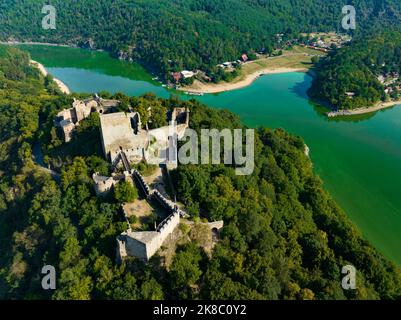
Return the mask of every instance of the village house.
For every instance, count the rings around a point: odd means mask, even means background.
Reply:
[[[181,76],[185,79],[191,78],[195,76],[195,73],[192,71],[185,70],[181,71]]]
[[[171,75],[173,79],[175,82],[179,82],[182,78],[182,74],[179,72],[172,72]]]

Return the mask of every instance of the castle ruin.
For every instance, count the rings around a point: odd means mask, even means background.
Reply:
[[[128,230],[117,237],[117,261],[121,262],[125,257],[132,256],[147,261],[158,251],[166,239],[174,230],[180,222],[180,218],[188,215],[183,211],[174,203],[165,198],[158,190],[151,190],[140,173],[135,169],[130,172],[133,181],[136,180],[141,189],[144,193],[148,201],[157,201],[169,214],[167,218],[165,219],[157,226],[155,231],[145,231],[133,232],[129,223]],[[126,171],[124,175],[128,175]]]
[[[127,181],[137,184],[149,203],[157,201],[168,215],[153,231],[133,231],[127,215],[125,217],[128,226],[127,230],[117,237],[117,259],[120,263],[124,258],[132,256],[147,261],[158,251],[167,238],[179,224],[181,218],[187,216],[186,212],[180,209],[177,204],[169,200],[157,190],[152,190],[143,177],[137,170],[131,168],[131,163],[137,164],[143,161],[148,161],[151,152],[156,152],[158,157],[167,160],[172,136],[178,140],[183,138],[186,130],[189,126],[189,108],[175,108],[166,116],[172,126],[167,126],[150,130],[143,128],[139,112],[114,112],[121,102],[115,100],[106,100],[96,96],[82,101],[74,99],[72,108],[64,110],[58,113],[55,123],[63,131],[65,142],[71,141],[74,131],[81,121],[90,116],[92,112],[100,113],[101,135],[102,145],[105,157],[111,162],[114,171],[120,163],[124,169],[122,175],[115,172],[109,177],[102,176],[98,173],[93,174],[94,187],[97,196],[106,196],[120,181]]]
[[[118,158],[123,151],[129,163],[138,163],[143,160],[147,161],[152,154],[160,158],[166,158],[168,154],[168,149],[170,144],[171,128],[167,126],[150,130],[143,130],[141,120],[139,113],[135,112],[128,113],[118,112],[119,113],[104,114],[100,115],[102,143],[103,149],[106,159],[110,160],[112,164],[120,160]],[[189,126],[189,110],[185,108],[176,108],[171,112],[170,119],[170,123],[174,123],[174,134],[179,140],[183,138],[186,130]]]
[[[111,177],[100,176],[97,172],[92,176],[95,184],[95,191],[98,196],[104,196],[108,194],[116,184],[123,180],[131,179],[131,181],[136,183],[148,202],[156,201],[168,212],[168,217],[157,226],[155,231],[144,231],[134,232],[132,229],[127,217],[125,217],[128,225],[128,230],[117,237],[117,261],[121,262],[126,257],[132,256],[147,261],[158,251],[168,236],[173,232],[180,222],[180,218],[186,216],[185,212],[178,208],[176,204],[166,198],[157,190],[151,190],[150,186],[146,183],[144,177],[136,170],[131,168],[130,163],[138,163],[143,160],[147,159],[146,153],[150,142],[151,131],[156,137],[157,143],[167,150],[168,146],[168,134],[165,138],[161,133],[162,130],[168,133],[169,126],[152,130],[148,132],[142,129],[141,122],[139,114],[135,112],[127,113],[121,112],[101,115],[101,129],[103,146],[106,157],[111,161],[113,169],[121,163],[124,169],[124,173],[120,175],[113,173]],[[189,123],[189,110],[185,109],[175,109],[171,114],[171,121],[179,120],[180,122],[175,133],[178,137],[182,137]]]
[[[106,100],[101,98],[97,95],[92,96],[94,97],[82,101],[74,99],[73,103],[72,108],[62,110],[62,111],[57,114],[55,121],[56,126],[60,128],[63,133],[64,141],[67,142],[71,141],[74,130],[78,126],[81,121],[90,116],[91,112],[97,112],[101,114],[110,112],[116,108],[120,103],[118,100]]]

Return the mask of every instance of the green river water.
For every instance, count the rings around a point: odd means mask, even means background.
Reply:
[[[310,149],[315,171],[323,180],[327,189],[367,239],[389,258],[401,266],[401,107],[396,107],[372,114],[350,119],[330,120],[323,115],[323,108],[311,104],[305,94],[312,80],[309,75],[302,73],[287,73],[261,77],[249,87],[216,95],[207,95],[196,98],[212,107],[229,109],[240,116],[243,122],[252,127],[263,126],[274,128],[282,127],[289,132],[303,137]],[[31,52],[32,58],[44,64],[50,73],[65,83],[72,91],[93,93],[104,90],[112,92],[123,92],[129,95],[137,95],[152,91],[162,97],[169,97],[172,92],[164,88],[151,77],[141,66],[111,58],[107,53],[60,47],[34,46],[22,46]]]

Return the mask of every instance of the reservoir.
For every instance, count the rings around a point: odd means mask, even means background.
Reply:
[[[310,149],[315,171],[324,182],[325,187],[366,238],[388,258],[401,265],[401,107],[398,106],[372,114],[346,118],[328,119],[324,114],[324,109],[311,103],[306,94],[312,80],[310,76],[304,73],[288,73],[263,76],[246,88],[214,95],[206,95],[195,98],[211,107],[228,109],[240,116],[243,122],[250,127],[263,126],[273,128],[282,128],[289,132],[302,137]],[[33,59],[43,64],[52,75],[65,83],[71,91],[91,93],[105,91],[114,92],[122,92],[128,95],[138,95],[148,92],[152,92],[161,97],[167,98],[178,92],[169,91],[156,81],[141,66],[111,58],[107,53],[62,47],[34,46],[22,46],[22,48],[30,52]],[[188,96],[181,94],[183,99],[188,99]]]

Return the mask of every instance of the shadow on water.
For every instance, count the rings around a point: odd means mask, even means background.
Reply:
[[[302,81],[298,82],[297,82],[290,88],[290,92],[294,93],[299,97],[305,99],[309,99],[307,92],[310,87],[311,87],[312,81],[312,77],[307,73],[305,73],[303,78]]]
[[[309,97],[308,92],[312,84],[313,79],[311,75],[309,73],[305,73],[301,82],[296,82],[293,86],[289,88],[290,92],[294,93],[297,97],[307,100],[310,107],[314,109],[314,110],[321,120],[325,121],[329,121],[329,117],[328,119],[327,114],[330,110],[330,109],[322,104],[315,102]]]

